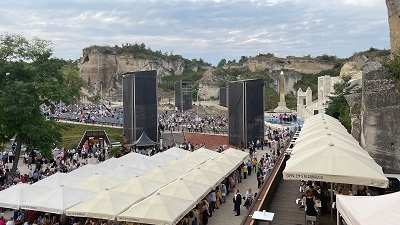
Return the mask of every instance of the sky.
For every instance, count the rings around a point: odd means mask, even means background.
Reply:
[[[153,50],[177,54],[189,59],[198,58],[215,65],[222,59],[237,60],[242,56],[254,56],[258,54],[272,53],[278,57],[311,55],[313,57],[325,54],[346,58],[357,52],[367,50],[371,47],[382,49],[390,49],[389,28],[385,0],[223,0],[93,0],[89,1],[79,0],[16,0],[14,1],[3,1],[0,10],[0,34],[20,34],[28,38],[36,37],[52,41],[55,57],[67,59],[79,59],[82,55],[82,49],[94,45],[120,45],[124,43],[144,43]]]

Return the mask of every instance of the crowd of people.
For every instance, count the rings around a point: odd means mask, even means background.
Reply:
[[[187,112],[183,112],[175,111],[171,113],[165,111],[158,115],[159,129],[161,132],[170,131],[176,131],[199,132],[204,132],[207,130],[211,130],[216,133],[219,127],[227,127],[227,122],[228,122],[227,118],[221,115],[213,114],[215,115],[197,115],[193,113]]]

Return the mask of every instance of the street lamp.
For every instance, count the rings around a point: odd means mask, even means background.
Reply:
[[[201,91],[202,87],[199,86],[198,90],[197,91],[197,110],[196,114],[198,115],[199,103],[199,92]]]

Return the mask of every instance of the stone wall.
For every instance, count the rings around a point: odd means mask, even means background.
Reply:
[[[400,45],[400,0],[386,0],[386,3],[388,11],[388,19],[390,32],[390,36],[391,52],[393,53],[399,49]]]
[[[363,73],[361,111],[360,121],[361,127],[360,143],[363,148],[366,149],[379,165],[383,167],[385,173],[400,173],[400,122],[399,118],[400,114],[400,100],[397,95],[399,91],[392,80],[388,79],[388,71],[377,62],[368,62],[362,67]]]

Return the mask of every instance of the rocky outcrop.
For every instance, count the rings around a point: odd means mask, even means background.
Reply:
[[[345,97],[350,107],[351,128],[351,133],[354,138],[358,141],[360,142],[361,138],[361,106],[362,94],[360,93],[352,93],[354,94],[346,95]]]
[[[246,66],[252,71],[262,70],[266,69],[275,70],[291,70],[303,73],[309,73],[314,74],[319,72],[323,70],[332,69],[334,65],[330,63],[326,63],[321,61],[317,59],[305,57],[299,57],[277,58],[273,57],[269,58],[252,57],[243,65]]]
[[[386,3],[388,11],[388,18],[390,33],[390,38],[391,52],[393,53],[399,49],[400,45],[400,0],[386,0]]]
[[[162,77],[172,75],[181,75],[185,68],[185,63],[183,59],[167,60],[158,58],[150,59],[144,59],[137,57],[133,54],[118,54],[110,47],[93,46],[83,49],[83,55],[80,59],[78,65],[79,71],[86,84],[86,86],[92,89],[99,90],[100,86],[100,81],[103,81],[103,92],[106,94],[114,90],[121,90],[122,88],[121,81],[122,83],[122,78],[121,74],[131,71],[150,70],[156,70],[159,81],[160,81]]]
[[[362,78],[362,66],[363,66],[365,61],[367,60],[365,56],[355,56],[357,57],[353,57],[347,62],[342,66],[340,73],[340,77],[349,76],[351,77],[351,80],[357,80]]]
[[[379,165],[383,167],[385,173],[400,173],[400,143],[399,139],[400,133],[400,100],[397,96],[399,91],[392,80],[388,79],[388,71],[377,62],[367,62],[363,67],[361,112],[360,121],[361,128],[360,143],[363,148],[366,149]]]

